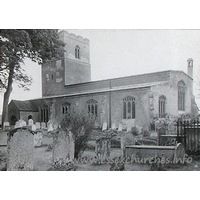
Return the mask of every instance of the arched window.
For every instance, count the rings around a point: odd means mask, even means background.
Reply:
[[[166,97],[163,95],[162,94],[159,98],[159,116],[160,118],[164,117],[164,116],[166,113]]]
[[[40,121],[43,122],[47,123],[49,120],[49,110],[48,106],[44,105],[45,106],[41,106],[40,109]]]
[[[77,45],[75,48],[75,58],[81,59],[80,58],[80,47]]]
[[[186,86],[185,84],[182,80],[178,82],[178,110],[183,111],[185,111],[185,98]]]
[[[135,119],[135,98],[129,96],[129,97],[124,98],[123,101],[123,119]]]
[[[70,103],[67,102],[63,104],[62,107],[62,114],[65,115],[69,114],[71,104],[70,106]]]
[[[95,117],[95,119],[98,115],[98,102],[96,100],[92,99],[87,101],[88,112],[89,116]]]

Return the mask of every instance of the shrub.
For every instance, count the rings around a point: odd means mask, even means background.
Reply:
[[[72,132],[74,141],[75,143],[75,158],[77,158],[80,156],[81,156],[88,146],[88,142],[91,136],[94,126],[94,121],[93,119],[89,117],[84,115],[83,113],[81,114],[79,114],[75,112],[70,112],[63,120],[61,123],[61,128],[70,130]]]

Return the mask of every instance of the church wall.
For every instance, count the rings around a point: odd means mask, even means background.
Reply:
[[[159,98],[161,95],[165,95],[167,99],[166,100],[166,113],[170,114],[171,115],[177,116],[184,113],[191,113],[191,109],[192,89],[192,79],[191,79],[185,74],[181,72],[174,72],[172,71],[170,75],[170,81],[167,83],[159,84],[155,86],[152,86],[151,93],[152,91],[154,102],[154,108],[153,110],[154,116],[158,114],[159,112]],[[178,111],[178,82],[180,81],[183,80],[186,84],[185,104],[185,111]]]
[[[68,97],[58,98],[54,99],[55,105],[54,103],[55,109],[54,116],[58,122],[59,121],[62,120],[63,117],[62,112],[62,105],[65,103],[69,103],[71,112],[75,112],[75,113],[88,115],[88,112],[87,101],[93,99],[97,101],[98,103],[98,116],[96,120],[96,123],[100,126],[104,121],[108,121],[108,94],[106,93],[102,93],[100,94],[91,94],[78,96]]]
[[[111,121],[115,123],[118,127],[119,123],[123,123],[126,126],[135,126],[135,125],[148,129],[149,119],[149,110],[148,93],[148,89],[137,89],[135,90],[130,90],[114,92],[111,93]],[[74,111],[78,113],[84,113],[87,115],[88,110],[87,109],[87,101],[91,99],[97,100],[98,104],[98,116],[96,121],[99,126],[101,126],[106,121],[109,126],[109,95],[108,91],[103,93],[82,95],[78,96],[68,97],[56,98],[53,100],[55,108],[54,113],[52,116],[54,119],[54,116],[58,122],[62,119],[62,105],[65,103],[70,103],[72,112]],[[123,98],[128,97],[126,96],[131,96],[135,97],[136,101],[136,119],[129,120],[123,119],[122,113],[123,111]]]
[[[28,126],[28,118],[31,114],[34,123],[37,122],[38,122],[38,112],[33,112],[21,111],[20,114],[20,119],[24,119],[22,120],[26,121],[26,122]]]
[[[171,79],[170,90],[172,90],[172,94],[173,92],[176,99],[177,115],[179,115],[185,113],[191,113],[191,101],[193,97],[193,80],[185,74],[182,72],[171,72]],[[185,104],[185,112],[183,111],[178,111],[178,87],[177,85],[179,81],[180,81],[182,80],[184,81],[186,85]],[[171,98],[174,99],[174,97]]]
[[[8,118],[11,125],[15,125],[11,123],[11,116],[15,116],[17,121],[20,119],[20,112],[18,108],[17,108],[13,102],[11,102],[8,107],[8,112],[9,110],[8,114],[9,114]]]
[[[111,111],[111,121],[115,123],[118,127],[119,123],[122,123],[125,127],[129,126],[133,127],[134,126],[138,126],[143,128],[147,130],[149,125],[149,104],[148,93],[149,89],[147,87],[146,89],[142,89],[126,90],[113,92],[111,96],[111,106],[112,104]],[[123,99],[128,96],[131,96],[135,98],[136,111],[135,115],[135,119],[123,119]]]

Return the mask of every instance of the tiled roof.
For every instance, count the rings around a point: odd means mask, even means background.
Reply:
[[[38,110],[39,109],[35,108],[31,102],[32,101],[26,100],[27,101],[12,100],[12,101],[20,111],[28,111],[37,112]]]

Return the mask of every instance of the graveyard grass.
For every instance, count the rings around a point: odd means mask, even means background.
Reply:
[[[43,144],[40,146],[35,146],[34,151],[34,166],[33,170],[36,171],[42,171],[61,170],[65,172],[66,168],[54,169],[52,167],[52,155],[53,151],[51,147],[52,147],[53,141],[53,137],[52,135],[47,133],[48,132],[44,132],[43,137]],[[99,164],[94,162],[92,163],[75,162],[74,165],[74,169],[77,171],[109,171],[111,166],[109,165],[111,164],[105,163]],[[170,171],[198,171],[200,170],[200,166],[199,157],[194,157],[193,155],[192,160],[192,162],[187,164],[187,163],[182,165],[178,164],[174,164],[165,168],[159,170]],[[0,168],[1,172],[6,170],[7,156],[7,132],[9,131],[1,131],[0,136]],[[149,164],[143,164],[134,163],[130,164],[125,164],[125,171],[150,171],[151,169],[151,165]],[[86,149],[82,155],[82,157],[85,157],[94,158],[96,154],[95,153],[95,139],[89,141],[89,148]],[[110,158],[113,158],[118,157],[122,155],[121,149],[114,148],[114,150],[112,147],[110,154]]]

